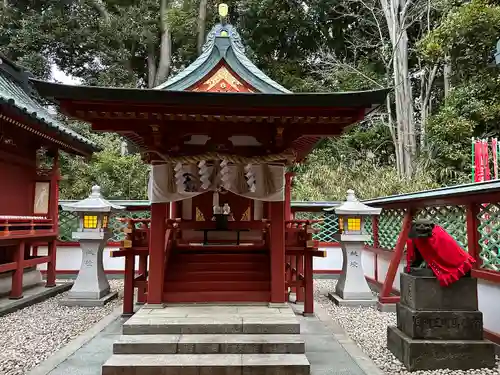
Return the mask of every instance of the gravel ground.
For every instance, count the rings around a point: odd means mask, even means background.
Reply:
[[[119,290],[119,297],[103,307],[88,308],[59,306],[58,301],[63,298],[68,292],[59,295],[42,302],[4,316],[0,318],[0,375],[23,375],[98,322],[103,318],[111,313],[114,308],[122,302],[123,295],[123,280],[110,280],[111,290]]]
[[[463,371],[457,370],[445,370],[423,371],[408,372],[386,347],[387,343],[387,325],[396,325],[396,314],[392,313],[380,312],[374,308],[363,308],[341,307],[337,306],[326,297],[327,292],[334,291],[337,280],[324,280],[315,280],[315,299],[326,310],[333,320],[339,324],[347,333],[374,362],[375,364],[387,374],[393,375],[397,374],[402,375],[443,375],[447,374],[460,375],[500,375],[500,369],[484,369]],[[499,357],[496,364],[500,365]]]

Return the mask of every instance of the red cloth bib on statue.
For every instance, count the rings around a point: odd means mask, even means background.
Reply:
[[[433,230],[431,237],[421,238],[415,238],[407,240],[407,254],[408,268],[414,256],[414,245],[418,249],[423,258],[438,280],[441,286],[447,286],[457,281],[470,270],[475,262],[475,259],[462,249],[454,239],[441,227],[436,225]]]

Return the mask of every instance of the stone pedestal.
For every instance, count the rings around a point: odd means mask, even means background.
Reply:
[[[405,366],[409,371],[442,369],[463,370],[481,368],[495,367],[495,352],[493,343],[483,340],[483,324],[482,313],[478,311],[477,298],[477,279],[465,277],[448,287],[441,287],[430,270],[423,269],[401,274],[401,302],[397,304],[397,327],[388,327],[387,347]]]
[[[346,242],[342,242],[343,263],[342,272],[340,276],[334,293],[328,293],[328,298],[338,305],[345,306],[375,306],[377,302],[366,280],[361,259],[364,242]]]
[[[104,271],[103,262],[103,257],[104,243],[100,240],[80,240],[80,244],[82,251],[82,260],[81,267],[76,280],[68,295],[68,299],[61,300],[61,304],[67,306],[84,306],[89,307],[98,306],[102,306],[111,300],[117,297],[117,292],[110,293],[110,287]]]

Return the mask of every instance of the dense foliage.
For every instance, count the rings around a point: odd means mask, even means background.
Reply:
[[[251,59],[271,77],[294,91],[318,91],[355,90],[391,87],[395,90],[388,98],[387,105],[337,139],[324,141],[304,165],[298,167],[293,198],[308,200],[341,199],[348,188],[353,188],[364,198],[417,190],[468,181],[470,174],[470,137],[498,136],[500,132],[500,69],[492,64],[495,45],[500,36],[500,6],[481,0],[399,0],[404,6],[399,18],[391,18],[391,14],[384,12],[396,0],[230,0],[230,21],[238,27]],[[0,6],[0,51],[29,69],[37,76],[50,79],[53,65],[85,84],[137,87],[153,87],[193,62],[201,48],[200,41],[216,21],[217,0],[3,0]],[[92,134],[85,124],[69,123],[72,127],[92,138],[105,149],[88,161],[64,156],[62,163],[63,178],[61,197],[76,198],[86,195],[92,183],[99,183],[109,198],[145,199],[148,168],[136,154],[122,154],[122,139],[112,134]]]

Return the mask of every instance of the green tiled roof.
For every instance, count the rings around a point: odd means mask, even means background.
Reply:
[[[292,93],[269,77],[252,63],[245,54],[245,49],[242,43],[241,38],[235,27],[229,24],[216,24],[208,34],[206,40],[202,53],[194,62],[178,74],[154,89],[163,90],[184,91],[204,77],[223,60],[227,63],[230,68],[244,80],[262,93]]]
[[[50,131],[54,131],[58,133],[55,137],[62,141],[70,142],[81,150],[82,153],[89,154],[100,149],[94,142],[93,142],[65,126],[51,115],[46,109],[33,99],[34,92],[29,82],[29,74],[5,58],[0,55],[0,103],[20,112],[23,115],[35,121],[43,127]]]

